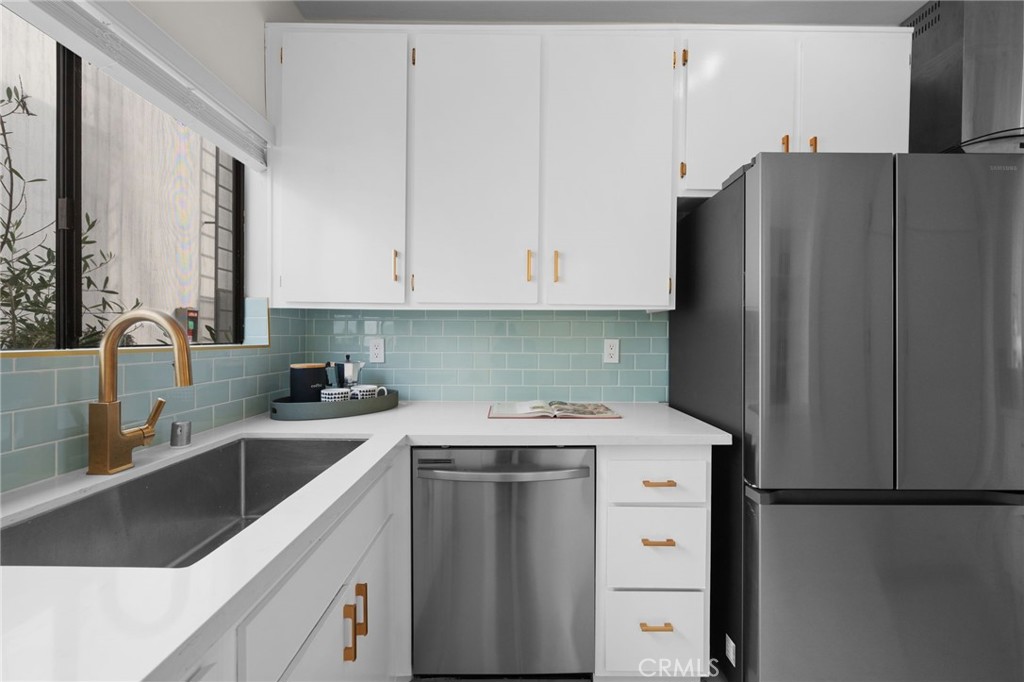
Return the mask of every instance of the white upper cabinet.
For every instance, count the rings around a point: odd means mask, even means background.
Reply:
[[[542,103],[542,218],[544,299],[546,303],[594,306],[669,305],[675,207],[674,176],[675,35],[667,32],[623,33],[557,33],[545,37]]]
[[[403,33],[321,31],[284,33],[276,145],[271,154],[273,200],[274,304],[329,303],[400,303],[404,301],[406,161],[407,36]]]
[[[255,238],[253,262],[271,262],[273,306],[315,307],[622,308],[664,309],[674,304],[676,197],[710,197],[731,174],[762,152],[905,152],[908,144],[911,30],[884,28],[737,27],[419,26],[288,24],[268,27],[268,104],[278,135],[270,154],[271,237],[268,245]]]
[[[686,174],[680,181],[680,190],[718,190],[725,179],[760,151],[784,151],[784,138],[789,135],[791,145],[795,119],[796,36],[789,32],[707,31],[687,35],[687,47],[685,121],[685,152]]]
[[[711,29],[686,32],[689,59],[686,72],[685,139],[680,158],[686,165],[686,175],[678,184],[680,195],[706,195],[720,189],[724,180],[760,152],[906,152],[908,146],[911,36],[910,30],[795,30],[753,29],[730,31]]]
[[[541,42],[539,35],[464,33],[424,33],[414,37],[415,63],[411,68],[410,205],[409,218],[412,300],[422,304],[535,304],[539,300],[536,273],[528,273],[528,267],[536,264],[538,246],[540,142],[540,64]]]
[[[799,95],[799,138],[793,151],[813,151],[812,138],[816,138],[817,152],[906,152],[908,148],[911,57],[910,35],[901,34],[866,35],[859,33],[802,36],[800,42],[798,91]]]

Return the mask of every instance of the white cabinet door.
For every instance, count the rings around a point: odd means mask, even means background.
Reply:
[[[799,96],[799,139],[793,151],[810,151],[810,138],[816,138],[818,152],[906,152],[908,148],[909,116],[911,35],[902,33],[840,33],[808,36],[800,38]]]
[[[272,152],[274,249],[280,260],[275,266],[277,293],[274,299],[286,303],[401,303],[404,299],[405,228],[407,35],[398,33],[352,32],[296,32],[283,35],[280,118],[277,122],[277,143]]]
[[[463,304],[530,304],[538,301],[537,276],[527,278],[527,258],[536,259],[538,234],[540,70],[540,37],[535,35],[462,33],[458,34],[423,33],[415,37],[416,62],[411,71],[410,241],[413,300],[418,303]]]
[[[390,667],[391,621],[389,562],[390,537],[388,524],[383,529],[325,612],[281,679],[312,682],[341,680],[377,682],[389,679],[391,675]]]
[[[325,612],[326,608],[356,568],[381,528],[388,522],[391,499],[388,485],[379,480],[373,486],[332,530],[324,536],[294,570],[272,590],[265,600],[238,627],[239,653],[239,678],[254,680],[279,679]]]
[[[545,37],[542,106],[542,215],[544,300],[548,304],[662,306],[669,304],[675,208],[674,176],[674,35],[670,33],[605,33],[553,34]]]
[[[783,138],[788,135],[793,146],[795,96],[796,38],[792,33],[781,31],[709,31],[688,33],[687,95],[685,105],[685,122],[686,175],[679,184],[683,192],[694,190],[719,190],[724,180],[759,152],[784,151]]]

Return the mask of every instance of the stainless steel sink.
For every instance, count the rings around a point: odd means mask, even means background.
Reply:
[[[213,551],[364,442],[360,440],[316,440],[242,439],[214,449],[106,489],[0,530],[0,565],[22,565],[150,567],[187,567]]]

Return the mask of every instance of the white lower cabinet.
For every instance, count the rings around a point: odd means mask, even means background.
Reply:
[[[378,477],[352,507],[316,545],[237,627],[237,680],[385,680],[408,673],[410,646],[407,627],[398,621],[410,612],[408,568],[410,564],[407,512],[408,508],[408,457],[398,457],[388,470]]]
[[[628,447],[617,446],[598,449],[597,519],[597,566],[596,677],[667,677],[696,678],[709,672],[710,504],[710,446],[662,446]]]
[[[705,612],[705,594],[701,592],[638,592],[618,591],[607,594],[605,642],[605,664],[608,672],[650,674],[657,671],[659,676],[685,676],[688,668],[694,676],[707,668],[704,646]]]
[[[315,682],[337,680],[383,680],[389,677],[390,631],[391,627],[389,567],[388,562],[388,525],[385,525],[369,549],[330,605],[283,676],[283,680]]]
[[[707,510],[699,508],[620,507],[609,508],[607,519],[607,585],[614,588],[661,588],[704,589],[707,557]]]
[[[188,672],[185,678],[186,682],[218,682],[224,680],[232,680],[236,678],[236,641],[233,631],[226,634],[203,655],[198,664],[194,665]]]

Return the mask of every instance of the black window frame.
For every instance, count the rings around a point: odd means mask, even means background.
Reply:
[[[79,349],[82,330],[82,231],[82,114],[82,58],[57,41],[56,106],[57,127],[55,180],[56,198],[55,246],[56,268],[56,324],[53,350]],[[233,268],[233,338],[229,341],[196,344],[201,346],[236,345],[244,342],[244,198],[245,194],[244,163],[233,158],[232,234]]]

